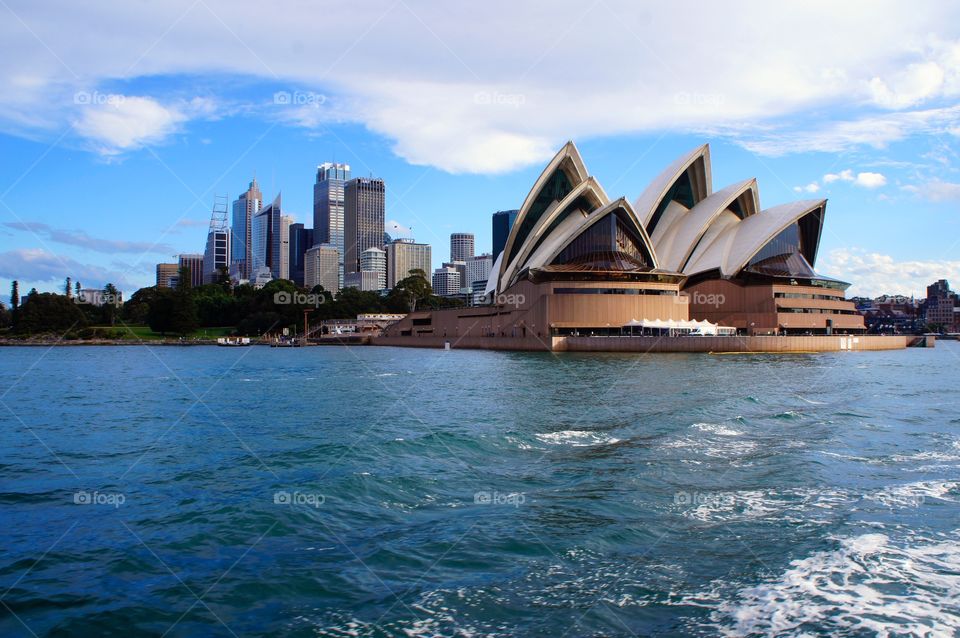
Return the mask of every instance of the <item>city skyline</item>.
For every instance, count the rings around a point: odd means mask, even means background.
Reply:
[[[173,3],[134,15],[94,8],[93,30],[110,32],[122,17],[125,36],[117,55],[106,58],[89,42],[66,35],[67,16],[52,17],[21,1],[6,7],[15,17],[4,22],[5,43],[20,53],[4,77],[8,90],[0,100],[0,200],[4,214],[0,236],[0,286],[17,277],[26,289],[55,290],[64,276],[131,290],[152,283],[155,263],[201,250],[214,194],[227,194],[232,202],[256,173],[263,193],[285,192],[285,208],[299,223],[310,224],[316,167],[324,162],[349,163],[354,176],[375,176],[387,182],[386,230],[433,245],[434,268],[446,258],[444,246],[451,232],[474,232],[478,250],[490,250],[490,214],[517,208],[539,165],[559,144],[575,137],[601,180],[631,198],[638,196],[666,161],[707,141],[719,161],[717,181],[730,184],[756,174],[764,183],[763,199],[774,205],[811,197],[829,198],[832,218],[822,246],[823,268],[852,283],[851,295],[922,294],[931,280],[960,280],[957,139],[960,132],[958,41],[953,10],[887,7],[868,35],[860,26],[863,7],[831,7],[831,21],[820,19],[825,6],[800,7],[792,14],[793,29],[820,33],[822,47],[783,41],[768,24],[772,8],[752,4],[753,24],[738,23],[718,8],[707,7],[679,50],[656,26],[678,19],[670,7],[631,8],[602,4],[585,16],[585,24],[601,29],[615,23],[637,55],[612,57],[602,46],[582,60],[596,70],[572,82],[557,51],[571,43],[568,37],[511,38],[505,50],[492,58],[481,35],[486,18],[473,14],[469,34],[427,4],[373,5],[377,23],[344,8],[336,10],[339,30],[317,39],[297,11],[278,17],[257,6],[230,7],[211,1],[206,9]],[[208,38],[210,57],[184,56],[197,32]],[[381,47],[402,45],[427,66],[382,54]],[[568,11],[556,11],[544,31],[564,34]],[[297,47],[278,47],[258,34],[275,28]],[[605,103],[602,119],[578,105]],[[749,52],[767,48],[779,54],[760,61]],[[731,61],[753,59],[750,68]]]

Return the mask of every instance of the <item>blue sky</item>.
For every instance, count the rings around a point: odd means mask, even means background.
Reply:
[[[161,4],[3,1],[0,14],[0,286],[55,290],[67,275],[89,286],[112,281],[128,292],[153,282],[154,265],[182,252],[202,252],[213,196],[238,196],[255,172],[267,200],[282,191],[285,210],[310,226],[312,182],[318,162],[347,161],[356,175],[372,174],[387,180],[387,218],[433,246],[436,265],[447,257],[450,232],[476,232],[478,249],[489,250],[491,212],[519,206],[543,165],[565,141],[572,138],[609,195],[634,199],[666,164],[703,141],[711,144],[714,187],[757,176],[763,208],[803,197],[829,199],[818,270],[854,283],[850,294],[919,293],[936,278],[952,278],[960,287],[960,14],[950,5],[899,6],[885,3],[809,3],[786,12],[752,2],[688,10],[607,0],[552,4],[549,14],[517,2],[463,6],[402,0],[338,6],[294,2],[275,5],[194,0]]]

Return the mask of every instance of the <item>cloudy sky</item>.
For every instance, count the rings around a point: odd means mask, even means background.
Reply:
[[[936,278],[960,279],[960,5],[943,3],[809,2],[785,10],[770,2],[641,3],[626,1],[449,3],[394,0],[343,3],[188,0],[65,1],[0,0],[0,284],[52,290],[68,275],[88,286],[112,281],[127,291],[153,283],[154,264],[181,252],[202,252],[213,195],[237,196],[255,173],[268,200],[281,191],[285,209],[310,226],[312,182],[318,162],[347,161],[356,175],[376,175],[387,180],[387,216],[397,232],[434,245],[435,262],[447,258],[450,232],[476,232],[478,247],[489,250],[491,212],[518,207],[543,164],[569,138],[577,142],[588,166],[610,196],[636,197],[665,164],[706,140],[712,147],[714,188],[756,176],[764,208],[798,198],[829,198],[818,271],[854,282],[850,294],[919,293]]]

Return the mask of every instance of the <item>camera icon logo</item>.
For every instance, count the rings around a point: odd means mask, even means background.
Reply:
[[[285,291],[280,291],[274,294],[274,303],[280,305],[288,305],[292,303],[292,298],[290,293]]]
[[[274,103],[278,105],[290,105],[292,97],[290,93],[286,91],[279,91],[274,93],[273,98]]]
[[[273,500],[274,504],[285,505],[289,505],[292,501],[291,494],[286,491],[282,490],[274,493]]]
[[[74,504],[87,505],[92,503],[92,499],[90,493],[83,491],[79,491],[73,494],[73,500]]]

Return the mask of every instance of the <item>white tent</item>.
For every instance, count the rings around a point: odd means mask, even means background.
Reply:
[[[683,320],[645,319],[641,320],[633,319],[622,327],[633,329],[639,327],[645,330],[669,330],[671,335],[685,334],[695,331],[696,335],[712,336],[737,333],[735,328],[719,326],[706,320]]]

